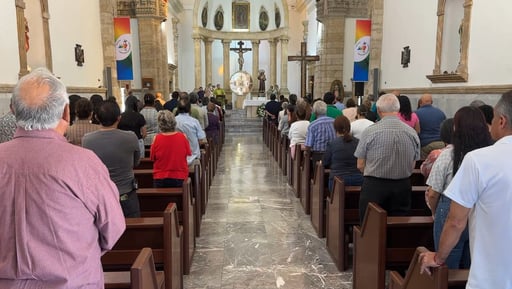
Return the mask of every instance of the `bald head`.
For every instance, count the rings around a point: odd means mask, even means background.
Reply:
[[[21,78],[15,87],[12,98],[12,106],[17,122],[18,126],[22,127],[27,130],[34,130],[51,129],[56,128],[59,123],[62,119],[66,106],[69,102],[64,84],[45,68],[39,68]]]
[[[421,96],[419,106],[427,105],[431,105],[433,102],[432,95],[430,94],[425,94]]]

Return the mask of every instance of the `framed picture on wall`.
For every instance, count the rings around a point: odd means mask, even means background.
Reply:
[[[232,5],[232,25],[233,29],[244,29],[248,30],[249,29],[250,17],[250,3],[248,2],[233,2]]]

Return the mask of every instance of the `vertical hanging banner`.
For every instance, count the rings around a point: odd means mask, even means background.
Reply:
[[[353,82],[364,82],[368,81],[369,64],[370,52],[371,20],[356,20],[355,33],[354,59],[354,63]]]
[[[132,37],[130,27],[130,17],[115,17],[114,20],[114,29],[115,45],[116,53],[117,75],[118,80],[133,80],[132,53]]]

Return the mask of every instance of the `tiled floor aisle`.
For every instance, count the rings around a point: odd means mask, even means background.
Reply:
[[[197,247],[190,275],[184,277],[184,289],[210,288],[221,289],[234,288],[351,288],[351,272],[339,273],[325,249],[325,239],[317,239],[310,222],[309,216],[305,215],[299,203],[278,167],[262,140],[261,134],[228,134],[219,162],[219,167],[211,188],[209,203],[202,223],[201,237],[197,239]]]

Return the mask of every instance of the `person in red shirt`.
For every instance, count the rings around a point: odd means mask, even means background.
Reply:
[[[187,157],[192,154],[189,142],[183,133],[176,131],[176,121],[174,115],[169,110],[162,110],[158,112],[157,121],[161,133],[156,135],[150,149],[150,159],[154,162],[153,167],[153,183],[154,187],[181,187],[184,180],[188,178],[189,171],[188,170]]]

